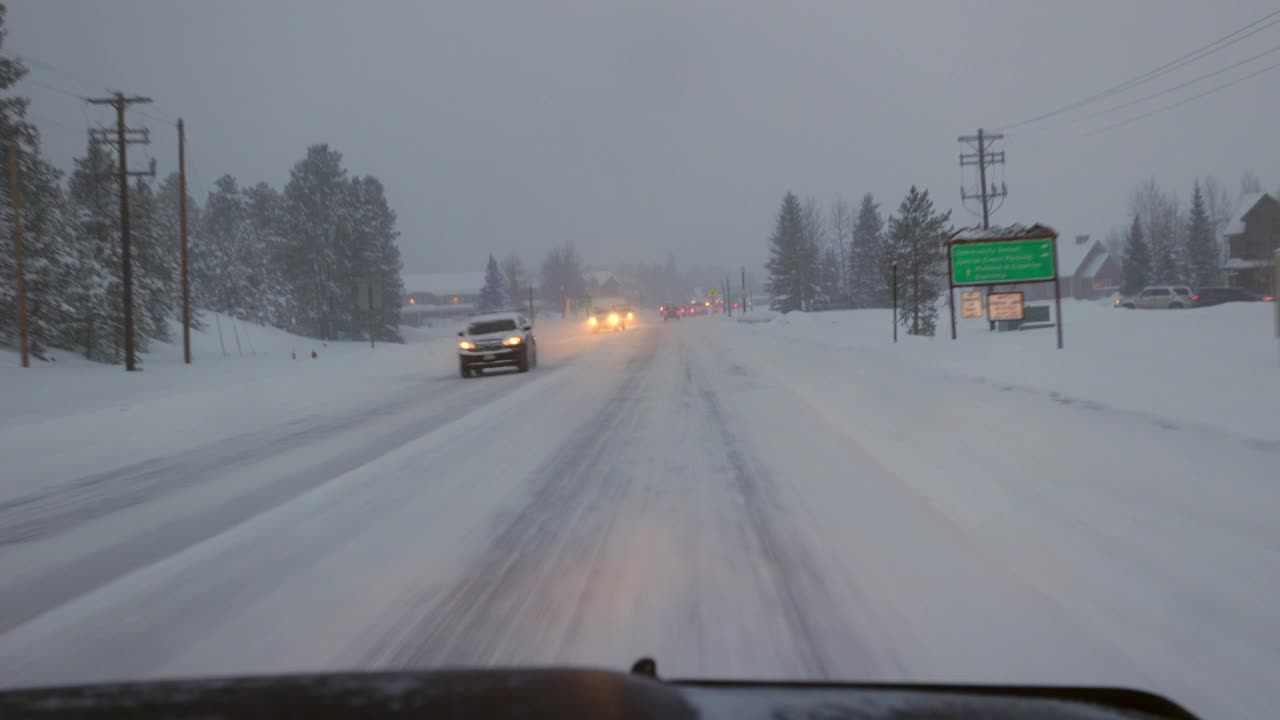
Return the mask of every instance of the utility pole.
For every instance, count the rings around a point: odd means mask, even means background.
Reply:
[[[726,275],[724,287],[724,300],[727,317],[732,318],[732,300],[730,276]]]
[[[960,154],[960,167],[977,166],[979,173],[979,183],[978,192],[972,193],[962,185],[961,191],[962,201],[980,199],[983,228],[989,228],[990,214],[998,210],[1007,194],[1007,186],[1002,182],[998,189],[993,182],[989,187],[987,181],[987,167],[1005,164],[1005,152],[990,152],[991,141],[1004,139],[1004,134],[987,134],[980,128],[975,136],[963,136],[958,138],[958,142],[968,143],[976,152]],[[992,209],[991,202],[999,198],[1001,204]]]
[[[149,132],[145,129],[138,130],[126,128],[125,113],[128,106],[134,104],[150,103],[152,99],[141,97],[128,97],[116,92],[112,98],[87,99],[90,104],[111,105],[116,111],[116,137],[113,142],[108,131],[91,131],[91,140],[96,143],[114,145],[118,152],[118,179],[120,196],[123,300],[125,360],[127,371],[136,371],[135,331],[133,304],[131,245],[129,222],[129,176],[154,176],[154,170],[146,172],[129,172],[127,164],[127,144],[149,144]]]
[[[15,270],[16,271],[17,317],[21,366],[25,368],[30,368],[28,333],[28,323],[26,300],[20,189],[18,181],[18,165],[17,156],[18,152],[17,129],[11,130],[8,140],[8,159],[9,181],[13,218]]]
[[[744,313],[746,312],[747,302],[747,295],[745,285],[745,266],[741,266],[741,297],[742,309]]]
[[[990,141],[1004,139],[1004,134],[987,134],[979,127],[976,136],[963,136],[957,139],[960,143],[968,143],[976,152],[960,154],[960,164],[962,168],[969,166],[977,166],[979,177],[978,193],[971,193],[962,185],[961,191],[962,203],[975,199],[980,200],[983,229],[989,229],[990,215],[1001,207],[1007,194],[1007,186],[1002,182],[998,189],[993,182],[989,187],[987,181],[987,167],[995,165],[1003,165],[1005,161],[1005,152],[990,152]],[[948,306],[954,305],[954,287],[948,294]],[[953,340],[955,335],[954,324],[954,308],[951,307]],[[993,209],[990,202],[998,198],[1001,202]],[[995,330],[995,322],[989,322],[989,331]],[[988,295],[996,288],[992,286],[985,289]]]
[[[183,330],[183,343],[184,363],[189,365],[192,361],[190,329],[191,318],[190,305],[189,270],[188,254],[189,250],[188,237],[187,200],[185,168],[185,139],[184,122],[180,117],[177,122],[179,170],[179,197],[180,219],[182,314]]]

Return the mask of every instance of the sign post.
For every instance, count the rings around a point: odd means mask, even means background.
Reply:
[[[969,228],[958,231],[947,241],[949,293],[953,296],[955,288],[991,288],[995,286],[1053,282],[1058,348],[1063,349],[1063,324],[1061,308],[1061,289],[1058,282],[1057,233],[1051,228],[1037,224],[1030,226],[1015,225],[1002,228]],[[1006,319],[1023,319],[1023,293],[988,293],[987,318],[991,321]],[[964,291],[963,318],[982,318],[980,291]],[[951,302],[952,338],[956,338],[955,310]],[[975,303],[970,293],[978,294]]]

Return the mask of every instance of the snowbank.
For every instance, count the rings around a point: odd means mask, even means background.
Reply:
[[[937,338],[912,337],[899,330],[899,344],[891,343],[891,310],[873,310],[791,313],[751,329],[817,346],[891,355],[898,361],[936,373],[1007,388],[1045,394],[1062,403],[1080,402],[1141,414],[1181,425],[1211,429],[1272,444],[1280,442],[1280,351],[1273,333],[1275,307],[1269,303],[1237,303],[1185,311],[1131,311],[1096,302],[1064,301],[1064,350],[1057,350],[1054,328],[992,333],[984,321],[961,321],[956,342],[949,340],[945,313],[940,319]],[[857,364],[856,353],[848,361]]]

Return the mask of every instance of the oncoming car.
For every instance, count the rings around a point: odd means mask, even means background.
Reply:
[[[625,330],[628,322],[634,320],[634,314],[630,309],[611,307],[607,308],[593,308],[588,311],[587,324],[593,333],[608,330],[614,331]]]
[[[537,347],[531,322],[522,314],[517,312],[500,312],[477,315],[469,318],[466,328],[458,333],[458,354],[460,375],[465,378],[480,374],[486,369],[501,367],[514,367],[520,372],[526,372],[537,364]]]

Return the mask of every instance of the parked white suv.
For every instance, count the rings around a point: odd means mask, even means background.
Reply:
[[[1182,309],[1191,308],[1193,293],[1189,287],[1183,286],[1162,285],[1145,287],[1132,301],[1132,305],[1125,304],[1126,307],[1132,307],[1140,309]]]

